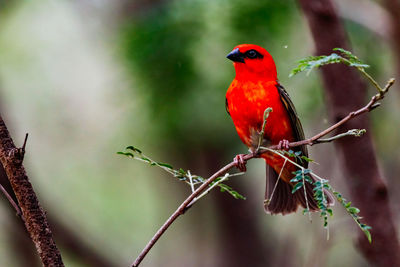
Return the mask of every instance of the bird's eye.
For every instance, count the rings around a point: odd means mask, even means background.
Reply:
[[[251,59],[253,59],[257,57],[258,55],[258,53],[254,50],[250,50],[246,52],[246,56]]]

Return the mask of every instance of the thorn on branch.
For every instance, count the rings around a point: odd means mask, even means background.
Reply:
[[[28,133],[26,133],[23,145],[22,147],[18,149],[18,154],[20,155],[18,155],[21,162],[21,164],[24,158],[25,152],[25,150],[28,138]]]
[[[25,149],[28,138],[28,133],[26,133],[23,145],[21,149],[23,153],[25,153]]]
[[[380,106],[382,104],[379,102],[375,102],[377,103],[372,104],[369,109],[369,111],[371,111]]]
[[[24,157],[25,153],[25,149],[28,137],[28,133],[26,133],[23,145],[21,148],[14,148],[9,150],[7,155],[11,161],[12,161],[18,164],[22,164]]]

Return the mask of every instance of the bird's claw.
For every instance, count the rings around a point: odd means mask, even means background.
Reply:
[[[244,159],[244,155],[246,154],[239,154],[234,157],[233,161],[236,167],[242,172],[246,172],[246,160]]]
[[[280,141],[279,140],[278,147],[277,146],[278,150],[282,150],[282,148],[286,150],[290,149],[289,148],[289,141],[285,139],[284,139]]]

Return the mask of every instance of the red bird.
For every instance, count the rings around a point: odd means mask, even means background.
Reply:
[[[249,44],[237,45],[226,57],[234,62],[236,76],[226,93],[226,108],[232,119],[241,140],[254,152],[258,146],[260,133],[263,122],[263,115],[266,108],[271,107],[272,111],[268,117],[263,138],[263,146],[276,144],[287,149],[289,142],[299,141],[304,139],[303,129],[292,102],[288,94],[278,81],[276,67],[272,56],[262,47]],[[260,155],[266,162],[267,185],[264,206],[267,213],[276,214],[287,214],[296,211],[299,205],[307,208],[303,188],[292,194],[293,183],[289,182],[294,176],[293,172],[299,169],[296,166],[288,162],[278,155],[270,152]],[[313,187],[310,183],[306,183],[306,191],[309,210],[314,211],[318,210],[318,206],[313,196]],[[245,165],[241,154],[235,158],[239,168],[244,169]],[[293,151],[301,151],[303,155],[308,156],[307,146],[294,147]],[[308,161],[297,162],[304,167],[308,168]]]

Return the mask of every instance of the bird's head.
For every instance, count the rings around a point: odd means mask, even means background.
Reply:
[[[267,50],[257,45],[249,44],[242,44],[235,47],[227,56],[228,59],[232,60],[235,68],[236,74],[236,78],[240,78],[249,79],[253,78],[258,79],[262,78],[267,79],[276,80],[277,78],[276,66],[272,57]]]

